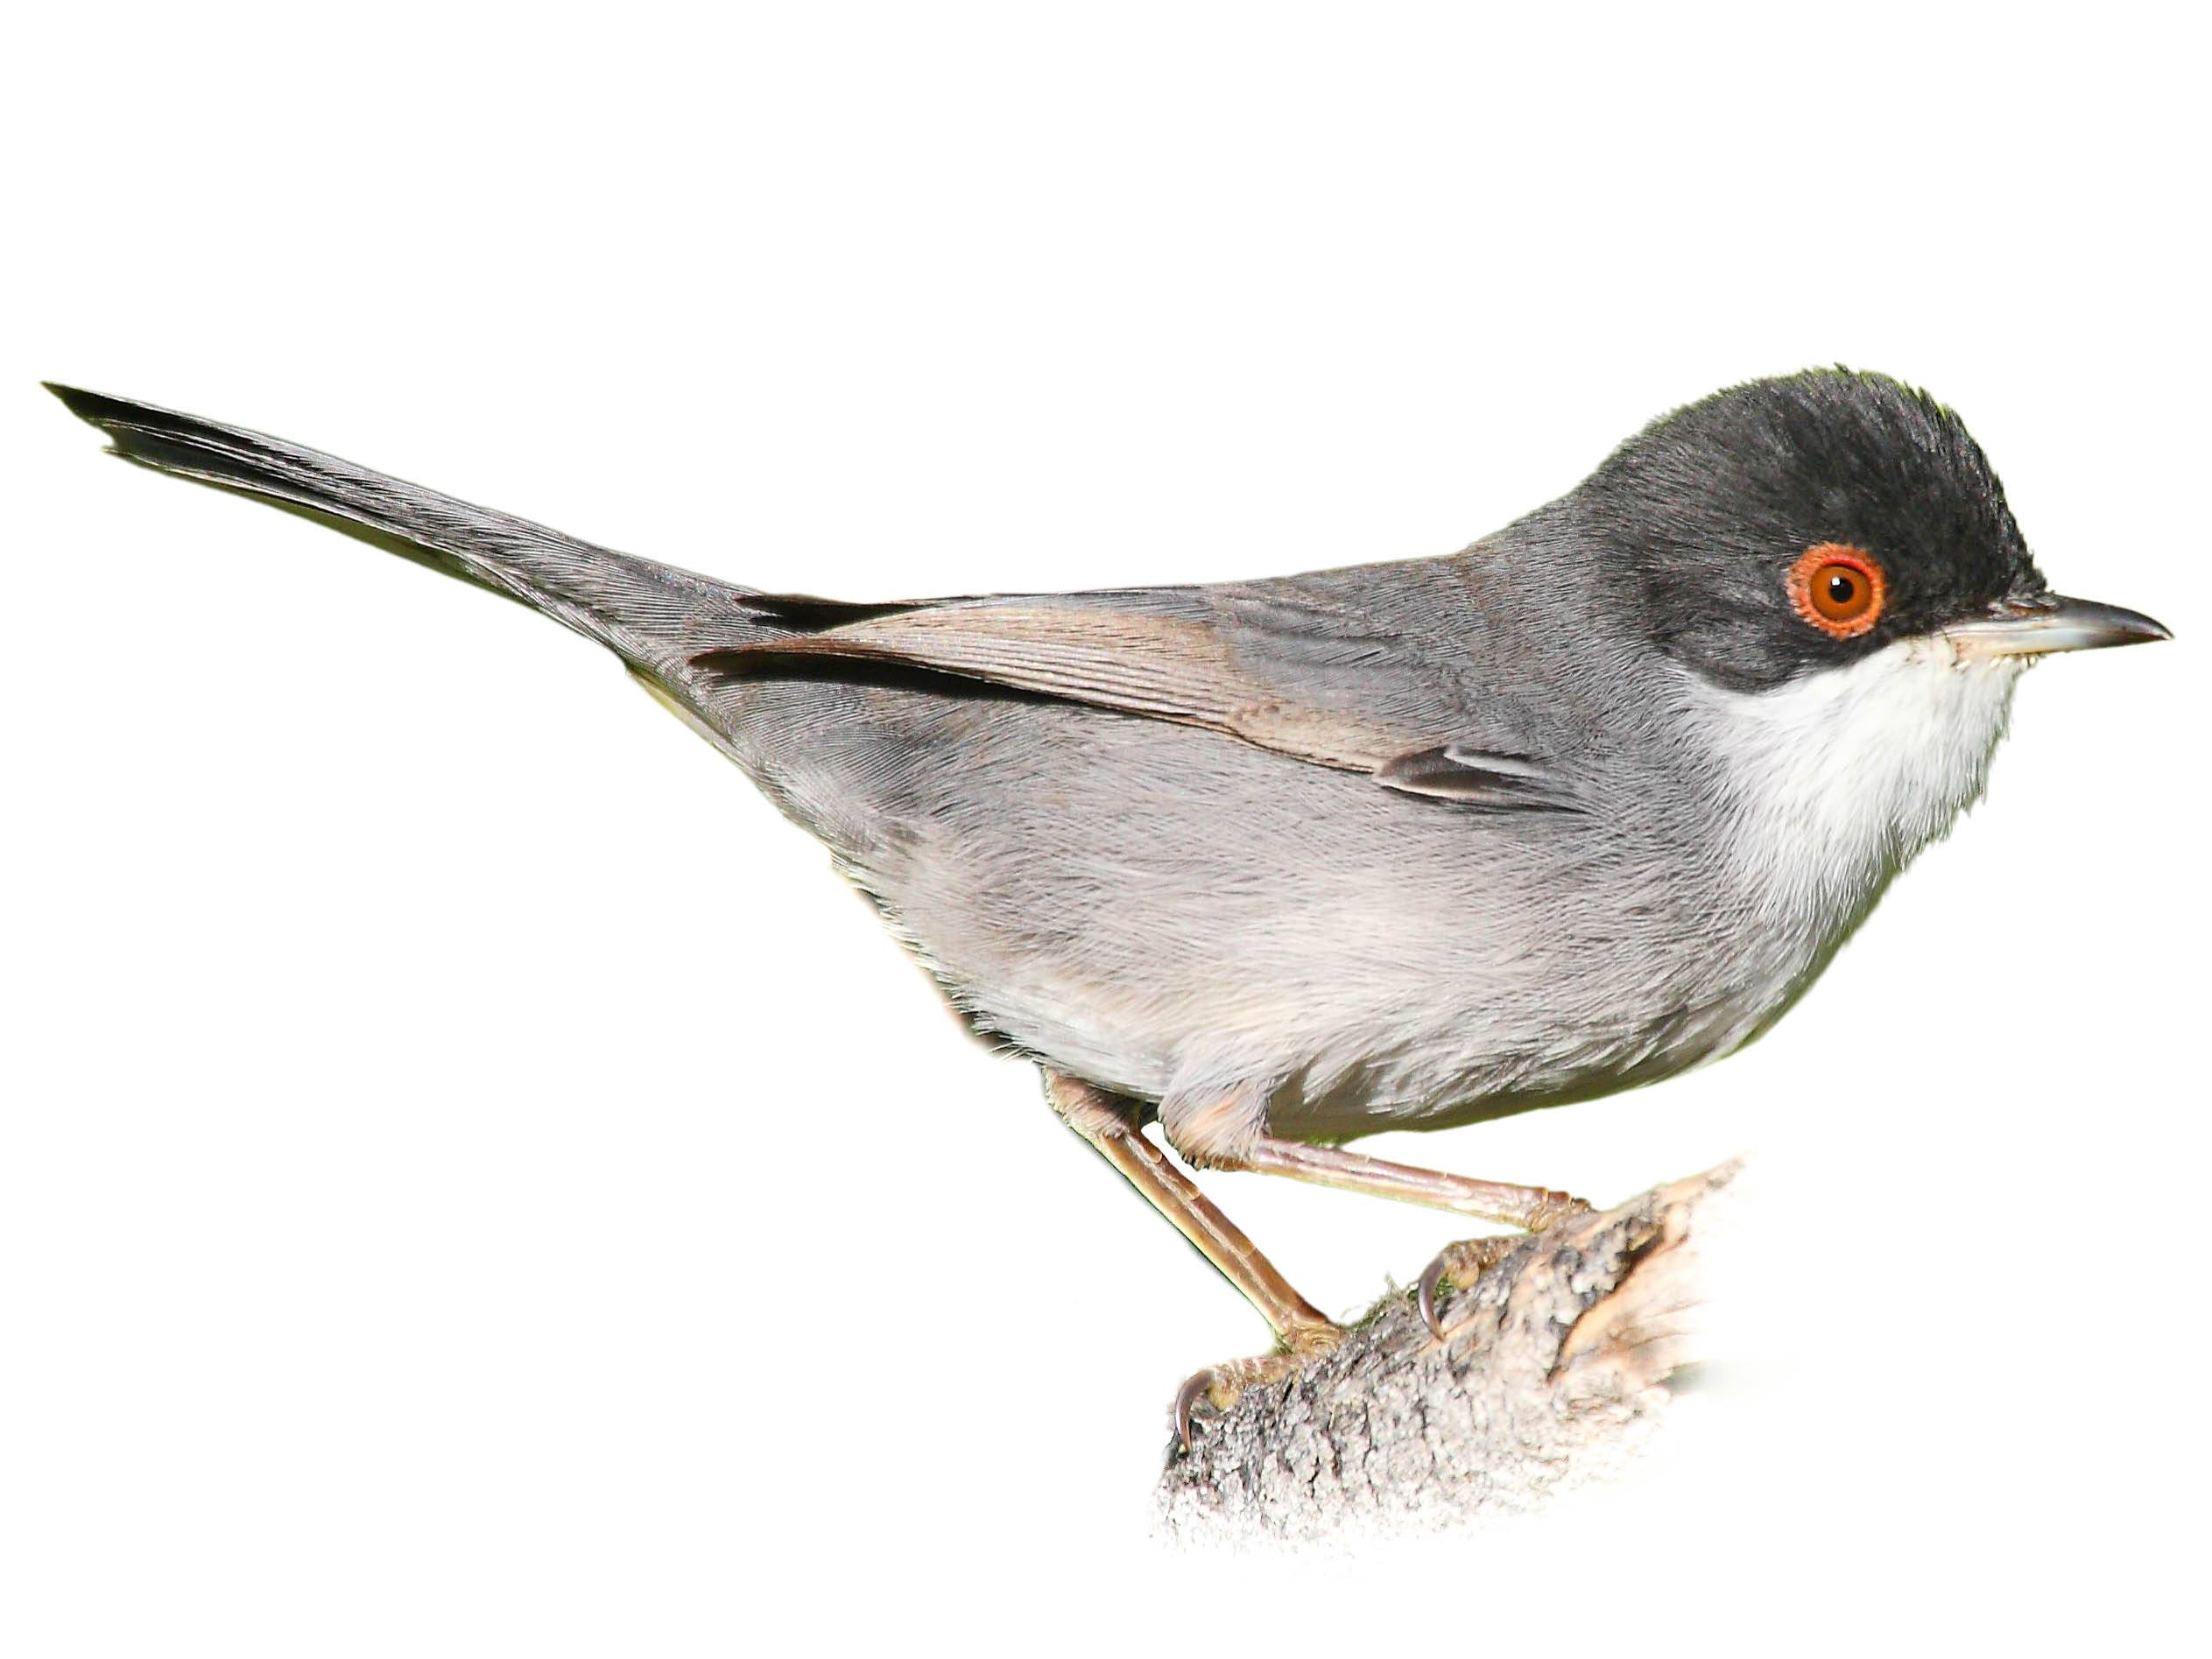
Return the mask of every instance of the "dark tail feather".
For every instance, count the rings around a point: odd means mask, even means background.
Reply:
[[[391,539],[449,573],[511,597],[614,650],[638,668],[656,673],[675,668],[702,623],[741,604],[744,591],[679,570],[588,544],[532,523],[477,507],[285,441],[150,405],[46,383],[47,388],[75,414],[107,434],[116,453],[144,466],[304,510],[373,540]]]

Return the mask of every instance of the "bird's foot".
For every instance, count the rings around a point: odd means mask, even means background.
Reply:
[[[1533,1224],[1527,1234],[1490,1236],[1462,1241],[1446,1247],[1422,1272],[1417,1284],[1417,1304],[1422,1319],[1436,1339],[1443,1340],[1448,1332],[1439,1311],[1445,1290],[1465,1290],[1505,1259],[1528,1238],[1540,1234],[1565,1220],[1592,1213],[1593,1207],[1587,1201],[1560,1193],[1546,1193],[1548,1203],[1542,1213],[1532,1218]]]
[[[1436,1339],[1442,1341],[1448,1333],[1439,1310],[1446,1289],[1462,1290],[1471,1288],[1479,1278],[1503,1262],[1523,1241],[1523,1235],[1498,1235],[1461,1241],[1446,1247],[1422,1272],[1418,1282],[1417,1304],[1423,1322]]]
[[[1316,1358],[1335,1349],[1347,1334],[1343,1327],[1326,1320],[1294,1327],[1280,1334],[1277,1349],[1267,1354],[1229,1360],[1195,1373],[1177,1390],[1172,1415],[1180,1451],[1189,1452],[1201,1404],[1211,1407],[1213,1415],[1225,1414],[1249,1388],[1289,1379]]]

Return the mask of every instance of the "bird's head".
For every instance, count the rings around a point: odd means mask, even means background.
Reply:
[[[1580,545],[1601,561],[1594,576],[1659,653],[1677,664],[1689,722],[1719,766],[1729,810],[1723,839],[1787,891],[1791,906],[1827,920],[1858,914],[1893,873],[1979,794],[2022,667],[2051,653],[2168,638],[2162,625],[2138,613],[2053,594],[2034,563],[1989,461],[1955,412],[1891,378],[1835,369],[1758,382],[1722,391],[1659,420],[1624,444],[1572,496]]]
[[[1903,643],[1921,642],[1962,666],[2168,637],[2165,628],[2134,611],[2053,594],[2032,559],[1983,452],[1953,411],[1888,377],[1835,369],[1765,380],[1724,390],[1656,421],[1619,448],[1577,493],[1599,526],[1613,576],[1660,649],[1719,687],[1757,692],[1876,657]]]

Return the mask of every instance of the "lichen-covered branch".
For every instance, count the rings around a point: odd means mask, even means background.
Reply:
[[[1614,1209],[1575,1218],[1528,1239],[1477,1283],[1443,1304],[1448,1339],[1435,1340],[1405,1293],[1386,1298],[1342,1344],[1284,1383],[1250,1390],[1228,1414],[1201,1423],[1189,1451],[1171,1459],[1158,1494],[1161,1530],[1182,1540],[1312,1539],[1349,1529],[1424,1529],[1496,1512],[1526,1509],[1569,1487],[1619,1471],[1658,1427],[1669,1399],[1666,1381],[1696,1357],[1691,1316],[1699,1301],[1699,1242],[1738,1166],[1731,1164],[1651,1191]]]

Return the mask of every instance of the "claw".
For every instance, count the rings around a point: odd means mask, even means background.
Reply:
[[[1446,1332],[1438,1311],[1438,1298],[1444,1281],[1448,1276],[1447,1259],[1448,1249],[1433,1259],[1419,1276],[1417,1293],[1417,1304],[1419,1316],[1434,1338],[1440,1342],[1445,1339]]]
[[[1209,1395],[1217,1374],[1217,1368],[1209,1367],[1188,1377],[1178,1388],[1173,1406],[1173,1420],[1180,1451],[1187,1456],[1192,1449],[1194,1439],[1194,1413],[1198,1402]]]
[[[1505,1235],[1464,1241],[1445,1247],[1420,1274],[1417,1287],[1417,1304],[1421,1318],[1437,1341],[1446,1341],[1449,1332],[1441,1318],[1440,1297],[1448,1280],[1456,1290],[1468,1290],[1486,1273],[1505,1259],[1523,1241],[1523,1236]]]
[[[1192,1450],[1198,1402],[1205,1399],[1221,1411],[1228,1410],[1248,1388],[1290,1377],[1313,1359],[1335,1348],[1344,1339],[1344,1329],[1331,1323],[1318,1320],[1279,1333],[1280,1346],[1269,1354],[1229,1361],[1206,1368],[1187,1378],[1177,1390],[1172,1411],[1179,1450],[1186,1455]]]

